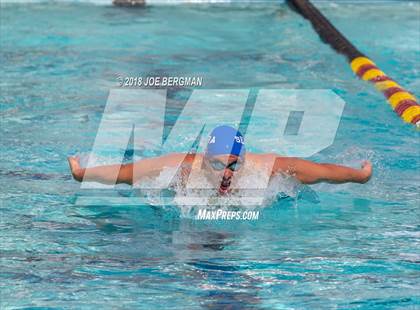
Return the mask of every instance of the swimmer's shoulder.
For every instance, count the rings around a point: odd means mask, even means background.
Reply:
[[[245,161],[248,161],[253,163],[254,164],[265,164],[270,163],[274,160],[279,157],[277,154],[271,153],[253,153],[247,152],[245,156]]]
[[[184,162],[190,164],[192,164],[195,160],[200,161],[202,161],[204,157],[204,154],[200,153],[189,153],[187,154],[186,154]]]
[[[157,157],[152,158],[145,160],[139,161],[143,164],[147,164],[149,166],[154,166],[162,168],[165,167],[175,167],[181,164],[183,166],[191,166],[195,160],[193,159],[197,157],[202,158],[201,154],[179,153],[170,153]]]
[[[279,171],[287,171],[291,163],[290,158],[286,157],[273,153],[264,153],[260,154],[252,153],[247,153],[245,160],[254,167],[258,167],[261,169],[265,168],[273,170],[272,171],[273,174]]]
[[[171,153],[166,156],[171,159],[170,160],[170,161],[176,163],[182,162],[185,165],[192,165],[195,160],[202,160],[204,156],[200,153]]]
[[[160,157],[164,158],[163,157],[174,159],[174,160],[185,159],[185,161],[191,161],[195,159],[193,158],[198,156],[201,157],[204,155],[200,153],[182,153],[172,152],[174,153],[169,153]]]
[[[204,154],[198,153],[190,153],[186,154],[183,154],[182,169],[183,173],[189,173],[191,170],[192,169],[201,167],[202,161],[203,163]]]

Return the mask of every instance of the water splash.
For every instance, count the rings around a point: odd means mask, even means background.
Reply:
[[[157,205],[165,207],[171,207],[176,206],[179,210],[182,217],[192,217],[200,208],[230,210],[235,209],[248,210],[261,209],[272,206],[277,200],[287,197],[295,198],[297,204],[298,199],[304,199],[313,202],[318,202],[318,196],[311,188],[300,183],[293,177],[286,174],[278,174],[270,178],[267,185],[263,180],[263,172],[251,166],[241,173],[242,174],[231,183],[232,191],[228,194],[221,197],[217,192],[217,188],[209,181],[204,172],[189,180],[190,183],[186,186],[185,182],[180,173],[173,168],[165,167],[157,178],[147,178],[141,182],[143,187],[152,188],[162,188],[166,184],[170,183],[170,188],[172,195],[168,202],[168,196],[162,195],[158,195],[152,191],[144,191],[149,203],[153,205]],[[261,203],[255,203],[260,198]]]

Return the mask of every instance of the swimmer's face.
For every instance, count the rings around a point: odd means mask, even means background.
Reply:
[[[233,175],[240,169],[243,164],[243,160],[239,157],[235,155],[227,155],[221,155],[210,157],[205,157],[204,161],[204,165],[208,173],[207,174],[210,180],[215,186],[219,186],[219,194],[226,194],[230,191],[230,187]]]

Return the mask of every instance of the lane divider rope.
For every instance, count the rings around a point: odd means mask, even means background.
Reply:
[[[413,124],[419,129],[420,127],[420,106],[415,96],[406,90],[394,80],[385,74],[373,61],[363,54],[342,35],[316,7],[308,0],[287,0],[288,5],[311,22],[315,30],[323,41],[331,46],[335,51],[346,56],[354,73],[363,80],[371,82],[377,90],[381,91],[384,95],[394,111],[403,121]]]

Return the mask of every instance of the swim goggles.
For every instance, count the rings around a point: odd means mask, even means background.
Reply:
[[[214,170],[220,171],[226,168],[232,170],[230,171],[234,171],[240,169],[242,163],[238,161],[235,161],[226,166],[225,163],[222,162],[218,160],[210,160],[209,162],[211,166]]]

